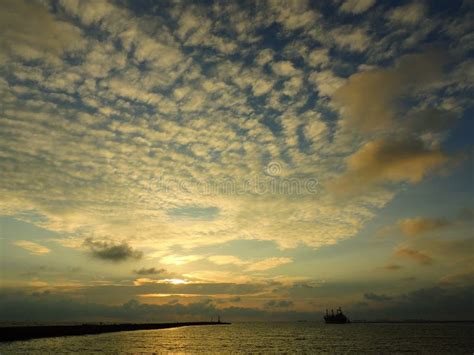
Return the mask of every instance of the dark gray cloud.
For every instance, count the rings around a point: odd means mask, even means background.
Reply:
[[[19,321],[23,322],[34,321],[69,321],[73,320],[77,322],[88,321],[156,321],[197,320],[208,319],[220,314],[223,319],[231,321],[246,320],[296,320],[300,319],[321,320],[322,314],[317,308],[311,312],[302,312],[290,310],[285,307],[277,307],[278,301],[271,303],[273,307],[263,309],[247,307],[231,307],[219,306],[216,300],[206,299],[184,305],[178,300],[159,305],[138,302],[133,296],[126,301],[109,305],[98,303],[88,303],[80,301],[67,295],[50,292],[40,292],[28,293],[22,290],[0,290],[0,322],[7,322]],[[375,307],[369,302],[357,302],[351,307],[344,307],[344,311],[352,319],[393,319],[470,320],[474,319],[474,309],[472,300],[474,299],[474,285],[459,287],[450,287],[440,286],[418,290],[399,295],[393,295],[390,302],[378,302]],[[374,298],[372,294],[368,292],[369,298]],[[289,305],[284,302],[280,305]],[[379,299],[382,295],[376,295]]]
[[[163,268],[160,268],[158,269],[154,267],[150,267],[152,268],[142,268],[135,270],[133,270],[134,273],[138,275],[163,275],[167,274],[167,270]]]
[[[391,271],[393,271],[399,270],[403,267],[400,265],[391,263],[384,266],[385,271],[386,270]]]
[[[144,282],[139,285],[141,286],[114,286],[113,289],[119,290],[122,292],[127,292],[126,289],[133,293],[155,293],[178,294],[192,294],[211,295],[222,294],[241,295],[257,293],[265,289],[265,285],[259,284],[246,284],[224,283],[195,283],[183,284],[161,283],[156,283],[152,280],[149,282]],[[96,286],[98,287],[88,288],[88,292],[97,293],[111,291],[111,286]]]
[[[366,293],[365,295],[364,293],[364,298],[371,301],[375,301],[379,302],[388,301],[392,299],[393,298],[383,294],[380,294],[380,295],[373,293]]]
[[[434,261],[432,257],[422,252],[408,248],[404,247],[400,247],[395,251],[394,255],[398,258],[403,258],[412,260],[417,262],[422,265],[431,265]]]
[[[64,291],[67,295],[89,300],[90,302],[101,303],[121,304],[131,299],[143,297],[142,295],[164,294],[171,295],[188,295],[191,297],[211,297],[216,300],[221,295],[227,295],[227,297],[243,297],[263,292],[268,288],[265,284],[245,284],[223,283],[199,283],[177,284],[161,282],[160,278],[154,280],[146,278],[147,279],[139,279],[134,281],[134,284],[125,285],[118,282],[121,280],[116,280],[116,283],[112,285],[97,285]]]
[[[222,299],[214,299],[215,302],[219,304],[232,303],[237,303],[242,301],[242,298],[240,296],[236,296],[234,297]]]
[[[447,319],[474,319],[474,306],[473,302],[474,296],[474,285],[470,285],[465,287],[453,288],[436,287],[420,289],[400,296],[398,305],[387,310],[387,312],[404,314],[408,317],[417,318],[425,318],[438,319],[442,318]]]
[[[309,319],[321,319],[322,313],[308,313],[292,311],[269,311],[255,308],[237,307],[228,307],[218,308],[210,299],[188,304],[183,304],[175,301],[160,305],[141,303],[134,298],[118,306],[93,303],[83,303],[65,296],[48,292],[31,294],[19,291],[0,292],[0,321],[4,323],[13,322],[28,322],[32,320],[47,322],[67,322],[72,320],[76,322],[91,321],[153,321],[158,322],[196,320],[207,320],[220,314],[222,319],[231,321],[244,320],[286,320]]]
[[[413,319],[442,320],[470,320],[474,319],[474,285],[471,284],[467,286],[455,287],[438,286],[420,289],[399,295],[393,296],[390,302],[378,302],[376,308],[369,306],[361,307],[361,302],[355,303],[352,307],[347,310],[352,319],[366,319],[370,320],[379,319],[390,319],[394,320]],[[375,294],[368,294],[370,299]],[[381,295],[375,295],[376,299]]]
[[[105,241],[96,241],[91,238],[87,238],[84,242],[84,246],[88,248],[92,256],[99,259],[109,261],[115,262],[119,262],[131,259],[140,259],[144,254],[140,251],[135,250],[131,247],[125,242],[119,244],[115,244],[111,242]]]
[[[464,221],[473,221],[474,219],[474,209],[472,208],[463,208],[459,211],[458,216],[459,220]]]
[[[287,300],[271,300],[267,302],[263,305],[266,307],[273,308],[271,307],[282,308],[286,308],[291,307],[295,304],[291,301]]]
[[[309,299],[313,298],[316,299],[321,297],[329,299],[337,297],[341,294],[357,296],[375,287],[386,287],[383,283],[378,284],[367,280],[368,281],[340,282],[320,282],[316,281],[312,282],[296,282],[289,286],[284,285],[277,287],[273,290],[273,294],[278,295],[282,298],[295,300],[300,299]],[[328,309],[334,305],[328,304]]]

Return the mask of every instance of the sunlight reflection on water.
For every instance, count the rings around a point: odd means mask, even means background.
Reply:
[[[315,353],[319,352],[342,353],[352,352],[359,353],[391,353],[412,352],[435,353],[471,353],[474,349],[474,324],[365,324],[327,325],[315,322],[295,323],[265,323],[238,323],[227,326],[198,326],[158,330],[150,330],[71,337],[43,339],[0,344],[0,353],[65,353],[69,352],[94,353],[183,353],[264,353],[296,352]]]

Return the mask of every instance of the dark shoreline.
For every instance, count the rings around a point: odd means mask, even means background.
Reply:
[[[188,326],[227,325],[231,323],[221,322],[180,322],[178,323],[146,323],[102,324],[63,325],[49,326],[18,326],[0,327],[0,342],[7,342],[43,338],[68,336],[89,335],[116,332],[141,330],[164,329]]]

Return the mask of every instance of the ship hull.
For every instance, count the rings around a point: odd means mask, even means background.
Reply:
[[[350,321],[346,319],[347,320],[335,320],[325,319],[325,323],[328,324],[345,324],[350,323]]]
[[[345,316],[341,314],[333,316],[330,315],[324,317],[325,323],[328,324],[343,324],[350,323],[349,319]]]
[[[343,324],[350,323],[349,319],[344,315],[340,307],[339,308],[336,313],[335,315],[333,310],[332,310],[330,315],[327,309],[324,318],[326,324]]]

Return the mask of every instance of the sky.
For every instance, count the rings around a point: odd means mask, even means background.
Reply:
[[[341,307],[351,319],[474,319],[473,234],[474,201],[472,132],[474,67],[473,6],[471,1],[393,1],[371,0],[273,1],[158,1],[0,0],[0,321],[159,321],[200,320],[221,315],[226,321],[319,319],[326,309]]]

